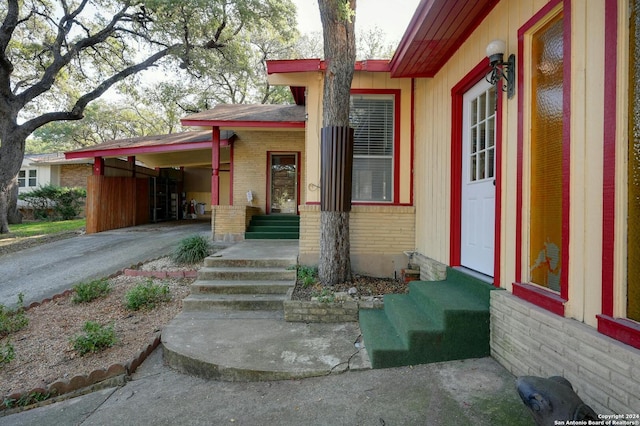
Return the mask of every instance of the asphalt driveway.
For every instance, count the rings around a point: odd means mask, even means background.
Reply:
[[[0,257],[0,304],[14,307],[19,293],[23,293],[26,305],[60,293],[78,283],[86,280],[105,277],[137,263],[170,254],[181,239],[194,234],[211,235],[211,226],[209,221],[181,221],[139,226],[74,237],[41,245],[5,255]]]

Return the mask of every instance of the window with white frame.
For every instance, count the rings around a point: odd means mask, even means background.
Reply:
[[[18,184],[19,188],[33,188],[37,186],[37,169],[28,169],[26,170],[20,170],[18,176]]]
[[[386,94],[359,94],[351,96],[350,115],[350,123],[354,130],[354,142],[352,184],[352,200],[364,202],[393,202],[393,186],[394,126],[395,96]]]

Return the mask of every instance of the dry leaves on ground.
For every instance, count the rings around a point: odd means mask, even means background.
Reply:
[[[162,303],[151,310],[129,311],[124,306],[125,293],[137,284],[146,282],[150,278],[121,275],[111,279],[112,289],[108,296],[88,303],[75,304],[71,301],[72,295],[61,297],[27,310],[28,326],[24,329],[0,340],[0,347],[8,341],[13,345],[15,352],[15,359],[0,369],[0,395],[25,392],[35,388],[43,388],[59,379],[67,379],[77,375],[88,375],[94,370],[105,369],[116,363],[125,365],[132,360],[153,341],[164,325],[171,321],[182,309],[182,299],[188,295],[192,279],[174,280],[176,279],[154,280],[158,284],[167,283],[172,297],[170,302]],[[101,352],[80,356],[73,349],[71,338],[81,333],[85,321],[94,321],[104,325],[113,324],[118,341],[114,346]]]

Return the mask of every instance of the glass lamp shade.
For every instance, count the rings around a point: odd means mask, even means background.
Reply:
[[[504,41],[497,39],[492,41],[487,45],[486,50],[486,54],[489,59],[492,66],[496,63],[502,61],[504,53],[506,49],[506,45]]]

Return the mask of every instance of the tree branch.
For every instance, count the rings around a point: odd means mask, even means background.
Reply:
[[[129,67],[115,74],[104,81],[93,90],[80,97],[70,111],[60,111],[43,114],[28,121],[20,126],[29,133],[46,124],[53,121],[66,121],[82,119],[85,108],[92,101],[97,99],[115,84],[134,74],[151,67],[158,61],[170,54],[182,45],[174,45],[163,50],[151,56],[144,61]]]

